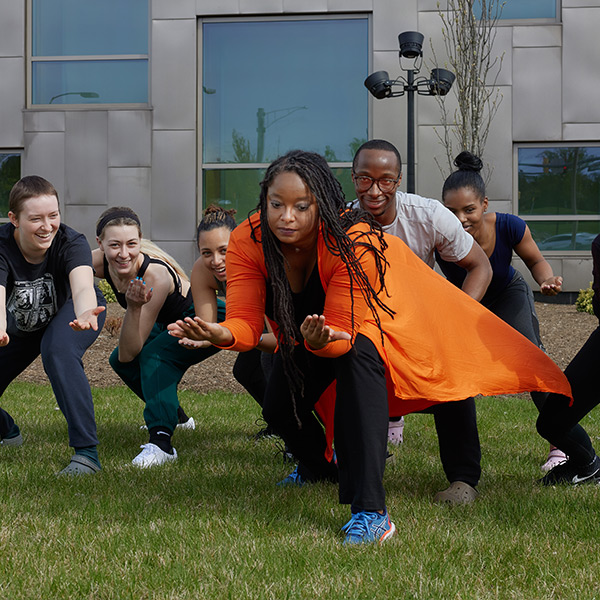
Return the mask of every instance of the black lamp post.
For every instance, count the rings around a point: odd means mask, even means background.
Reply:
[[[401,76],[394,80],[390,80],[388,71],[379,71],[372,74],[365,80],[364,84],[372,95],[378,99],[401,96],[407,93],[407,190],[410,194],[415,192],[415,111],[414,96],[415,92],[420,95],[437,95],[444,96],[449,92],[456,76],[450,71],[440,68],[433,69],[429,78],[423,77],[414,78],[420,71],[422,64],[422,45],[424,37],[421,33],[414,31],[402,32],[398,35],[400,67],[407,74],[406,78]],[[414,61],[409,69],[402,66],[402,58]],[[393,88],[397,88],[394,92]]]

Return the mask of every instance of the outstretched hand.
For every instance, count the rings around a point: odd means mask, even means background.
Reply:
[[[325,324],[325,316],[313,314],[306,317],[300,328],[300,330],[309,347],[315,350],[319,350],[326,346],[329,342],[340,340],[351,340],[351,336],[346,332],[334,330]]]
[[[86,311],[69,323],[69,326],[75,331],[82,331],[90,329],[90,328],[97,332],[98,328],[97,316],[105,310],[105,306],[97,306],[96,308]]]
[[[149,288],[143,279],[139,277],[137,277],[130,281],[125,295],[128,306],[141,306],[149,302],[152,297],[153,292],[153,288]]]
[[[233,337],[230,331],[226,328],[217,323],[213,323],[205,321],[196,316],[192,319],[191,317],[187,317],[183,320],[179,320],[167,326],[170,334],[181,339],[181,345],[189,345],[189,341],[208,342],[215,345],[226,346],[233,342]],[[187,342],[182,341],[187,338]]]
[[[559,276],[553,276],[544,281],[540,286],[540,290],[542,295],[550,296],[554,296],[561,292],[563,282],[563,278]]]

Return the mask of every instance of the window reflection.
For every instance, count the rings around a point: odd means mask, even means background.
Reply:
[[[344,162],[352,159],[353,139],[367,139],[367,121],[368,97],[361,83],[368,74],[368,31],[366,19],[335,19],[331,20],[309,20],[232,22],[204,23],[203,28],[203,163],[268,163],[289,150],[299,148],[329,155],[332,161]]]

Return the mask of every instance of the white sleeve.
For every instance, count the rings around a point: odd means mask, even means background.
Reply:
[[[465,231],[457,217],[449,210],[440,203],[434,213],[434,225],[436,232],[436,248],[442,259],[451,262],[457,262],[465,258],[472,248],[474,241],[473,237]]]

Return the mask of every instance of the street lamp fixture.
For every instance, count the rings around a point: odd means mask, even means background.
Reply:
[[[447,69],[437,68],[432,70],[429,78],[414,76],[419,74],[422,64],[422,45],[424,37],[420,32],[408,31],[398,35],[400,68],[406,73],[406,78],[401,76],[391,81],[387,71],[378,71],[370,75],[365,79],[364,84],[372,95],[378,99],[407,95],[407,190],[410,194],[415,192],[415,163],[414,94],[435,96],[436,95],[445,96],[450,90],[455,79],[455,75]],[[407,67],[403,65],[403,58],[413,62]]]
[[[76,95],[86,99],[93,98],[98,98],[100,97],[98,93],[94,92],[82,91],[84,92],[68,92],[59,94],[54,96],[50,99],[49,104],[53,104],[53,101],[61,97],[72,95]]]

